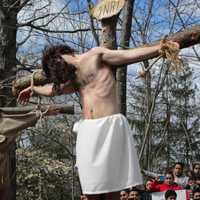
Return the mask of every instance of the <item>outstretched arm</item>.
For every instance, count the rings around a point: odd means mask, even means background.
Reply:
[[[101,51],[102,55],[102,59],[105,63],[116,66],[136,63],[145,60],[155,57],[159,55],[159,51],[162,47],[162,45],[160,44],[156,44],[156,45],[145,47],[141,47],[133,49],[125,50],[112,50],[100,47],[99,51]],[[178,48],[179,48],[179,44],[175,42],[169,41]]]
[[[59,92],[57,93],[54,89],[54,88],[53,84],[49,84],[42,86],[33,86],[33,88],[31,88],[31,86],[26,88],[20,92],[18,96],[18,100],[17,100],[19,103],[24,105],[28,103],[30,98],[33,92],[34,93],[38,95],[47,96],[47,97],[59,95],[63,94],[67,94],[72,93],[77,91],[77,89],[71,84],[65,83],[67,84],[61,84],[59,88]]]

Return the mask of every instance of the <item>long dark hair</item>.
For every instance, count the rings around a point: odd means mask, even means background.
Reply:
[[[64,45],[60,44],[58,45],[45,47],[43,51],[42,62],[42,67],[48,79],[52,82],[57,86],[58,86],[62,83],[64,83],[70,80],[74,83],[76,78],[75,75],[76,68],[72,65],[67,63],[61,56],[61,55],[66,54],[74,54],[75,50],[68,46],[69,45]]]

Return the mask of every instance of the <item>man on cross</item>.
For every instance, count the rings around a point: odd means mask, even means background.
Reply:
[[[158,53],[162,47],[162,44],[157,44],[152,46],[127,50],[112,50],[102,47],[97,47],[93,48],[87,52],[82,54],[77,53],[67,45],[59,45],[46,48],[43,53],[42,66],[47,77],[54,84],[49,84],[42,86],[37,86],[29,87],[21,91],[18,97],[18,101],[24,105],[28,102],[32,92],[39,95],[50,96],[79,92],[81,99],[83,114],[83,119],[74,124],[74,131],[77,132],[76,155],[78,171],[83,192],[89,200],[105,199],[106,200],[118,200],[120,197],[120,191],[127,188],[142,184],[142,177],[140,171],[138,158],[130,128],[127,120],[123,115],[119,113],[119,103],[117,98],[116,81],[113,72],[114,69],[123,65],[135,63],[159,54]],[[178,43],[167,41],[172,44],[179,49]]]

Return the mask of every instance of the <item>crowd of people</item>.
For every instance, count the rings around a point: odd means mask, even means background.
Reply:
[[[165,200],[176,200],[177,196],[176,191],[185,189],[186,190],[190,190],[191,192],[191,197],[190,199],[196,200],[200,200],[200,163],[194,163],[190,172],[186,175],[184,173],[184,164],[180,162],[176,162],[172,169],[166,171],[164,175],[153,178],[148,177],[146,181],[145,188],[144,190],[139,190],[136,188],[132,188],[128,191],[129,190],[125,190],[121,191],[121,195],[120,200],[150,200],[151,198],[151,193],[156,192],[165,192]],[[133,193],[137,195],[132,195]]]
[[[165,194],[164,196],[165,200],[175,200],[177,199],[177,195],[176,191],[179,190],[189,190],[190,192],[190,199],[195,200],[200,200],[200,163],[194,163],[190,172],[186,175],[184,173],[184,164],[180,162],[176,162],[172,169],[166,171],[163,176],[158,176],[153,178],[148,176],[147,178],[146,176],[146,183],[143,188],[139,187],[135,187],[126,189],[121,191],[120,196],[120,200],[152,200],[151,193],[156,192],[164,192]],[[88,200],[86,196],[82,195],[80,200]]]

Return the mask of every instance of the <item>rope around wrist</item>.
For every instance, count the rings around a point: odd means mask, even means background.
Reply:
[[[165,36],[160,42],[161,49],[160,47],[159,54],[160,54],[155,60],[155,61],[146,68],[144,68],[139,72],[139,76],[136,78],[142,77],[140,78],[145,78],[147,72],[152,68],[154,64],[160,60],[161,58],[166,59],[170,64],[170,70],[173,71],[181,71],[179,70],[183,69],[183,64],[182,60],[178,57],[180,50],[175,44],[173,41],[167,40],[167,36]]]
[[[31,90],[30,96],[33,96],[34,92],[34,75],[36,74],[37,70],[33,72],[31,76],[30,88]]]
[[[167,59],[170,63],[170,70],[173,71],[178,71],[182,69],[183,68],[183,64],[182,60],[178,57],[180,50],[173,41],[169,41],[165,36],[160,42],[160,45],[161,47],[159,51],[160,55],[165,59]]]
[[[41,125],[42,123],[42,119],[48,112],[50,108],[50,106],[47,106],[46,110],[42,112],[41,107],[41,100],[39,96],[38,100],[35,110],[36,114],[39,118],[39,121]],[[31,94],[30,93],[31,97],[34,93],[34,75],[40,70],[36,70],[32,73],[31,78],[31,82],[30,84]]]

